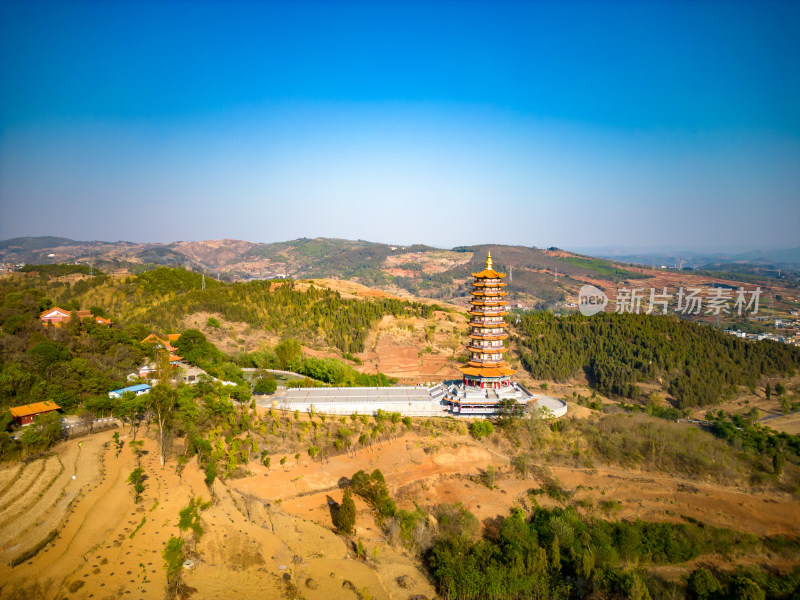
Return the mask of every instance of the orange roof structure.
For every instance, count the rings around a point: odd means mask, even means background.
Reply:
[[[487,257],[485,269],[477,273],[472,274],[474,278],[481,279],[499,279],[504,278],[506,274],[497,272],[493,268],[493,263],[490,250]]]
[[[463,374],[478,377],[488,377],[493,378],[512,375],[516,372],[515,370],[503,365],[498,365],[496,366],[474,367],[473,366],[459,367],[459,369]]]
[[[490,251],[488,252],[484,270],[472,274],[475,278],[468,313],[477,317],[491,317],[491,322],[484,322],[480,319],[470,320],[470,340],[466,348],[471,355],[467,365],[459,367],[467,384],[485,386],[508,385],[508,377],[516,372],[508,366],[503,354],[508,351],[506,347],[483,347],[472,340],[502,340],[508,338],[508,334],[503,330],[507,325],[501,317],[507,313],[506,302],[502,299],[508,293],[500,290],[507,284],[496,282],[489,282],[488,279],[499,279],[506,276],[494,270]],[[484,331],[484,329],[500,329],[500,331]]]
[[[40,315],[40,319],[46,323],[59,326],[70,321],[73,314],[80,320],[84,318],[94,318],[97,324],[107,325],[111,325],[111,320],[98,316],[93,316],[90,310],[69,311],[56,306],[44,311]]]
[[[70,316],[71,312],[56,306],[44,311],[40,315],[40,319],[55,312],[58,312],[65,316]]]
[[[12,417],[19,418],[49,412],[60,409],[60,406],[51,401],[44,401],[11,408]]]
[[[156,334],[152,333],[143,339],[140,343],[158,344],[162,345],[165,349],[171,353],[177,352],[177,348],[170,343],[176,341],[177,341],[181,334],[168,334],[166,340],[159,337]]]

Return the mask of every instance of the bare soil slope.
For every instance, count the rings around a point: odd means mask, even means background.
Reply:
[[[205,533],[196,545],[191,534],[183,533],[191,564],[182,570],[182,588],[192,598],[287,598],[299,595],[313,599],[366,597],[403,600],[420,595],[433,599],[435,592],[419,564],[406,552],[389,544],[373,520],[371,510],[357,498],[357,530],[353,539],[361,539],[367,550],[367,561],[356,560],[351,544],[332,530],[332,509],[343,497],[338,483],[358,470],[382,469],[392,495],[403,509],[459,501],[476,514],[488,532],[513,506],[532,508],[528,490],[542,486],[537,477],[519,478],[509,466],[509,457],[495,441],[479,443],[468,437],[463,423],[456,423],[452,433],[429,434],[422,428],[322,462],[303,454],[271,469],[250,462],[246,477],[207,487],[194,459],[179,476],[171,459],[161,471],[154,443],[147,439],[141,462],[147,476],[142,502],[135,504],[127,478],[138,462],[123,431],[124,448],[118,455],[109,431],[61,444],[51,456],[0,468],[0,598],[37,584],[70,598],[164,598],[166,579],[161,552],[170,536],[179,536],[178,513],[195,496],[214,503],[200,515]],[[555,467],[551,468],[580,510],[598,517],[680,522],[689,518],[758,535],[800,535],[800,500],[785,494],[755,492],[661,474],[607,467],[592,469]],[[495,489],[479,484],[478,477],[490,464],[498,470]],[[610,515],[600,509],[602,499],[620,502]],[[545,496],[537,496],[542,505],[555,503]],[[281,457],[276,454],[271,463],[277,466]],[[35,556],[25,554],[41,545]]]

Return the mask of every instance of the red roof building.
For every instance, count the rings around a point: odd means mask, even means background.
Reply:
[[[159,337],[156,334],[152,333],[139,343],[146,344],[152,344],[157,348],[166,350],[169,354],[169,362],[173,367],[177,367],[182,358],[176,354],[178,349],[171,344],[177,341],[181,334],[168,334],[166,340]],[[155,371],[154,366],[150,370]]]
[[[98,316],[93,316],[90,310],[72,311],[62,309],[56,306],[41,313],[40,317],[44,324],[51,324],[57,327],[69,322],[73,313],[75,313],[79,319],[87,318],[93,318],[97,324],[106,325],[111,326],[111,320]]]
[[[13,418],[21,425],[28,425],[33,422],[36,416],[59,410],[61,408],[52,401],[46,401],[10,408]]]

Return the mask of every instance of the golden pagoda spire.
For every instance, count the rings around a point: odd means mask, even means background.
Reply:
[[[492,258],[491,255],[491,251],[488,251],[486,262],[486,270],[492,270],[493,266]]]

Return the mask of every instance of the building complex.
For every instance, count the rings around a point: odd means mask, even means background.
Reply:
[[[542,414],[557,417],[565,415],[568,407],[564,401],[544,395],[532,394],[523,386],[512,381],[511,377],[515,372],[505,359],[508,326],[504,318],[507,314],[505,274],[494,270],[490,252],[483,270],[473,274],[474,280],[471,291],[468,352],[470,356],[466,364],[458,369],[462,372],[462,380],[443,382],[433,386],[368,388],[303,388],[287,390],[281,400],[270,400],[269,404],[286,410],[315,411],[333,414],[372,414],[379,409],[411,416],[444,416],[448,415],[489,416],[498,414],[504,407],[519,405],[525,411],[541,410]]]

